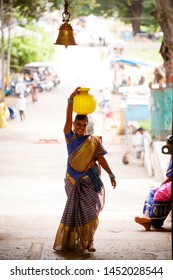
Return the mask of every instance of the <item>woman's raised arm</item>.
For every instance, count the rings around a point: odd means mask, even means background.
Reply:
[[[68,102],[66,112],[66,119],[64,127],[64,133],[67,134],[71,131],[72,127],[72,121],[73,105],[73,98],[77,95],[75,94],[79,94],[80,87],[77,87],[74,91],[70,96],[67,101]]]

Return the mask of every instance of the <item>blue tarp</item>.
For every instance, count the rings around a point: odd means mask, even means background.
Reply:
[[[116,63],[120,63],[127,64],[131,66],[153,66],[153,63],[151,62],[146,62],[146,61],[134,58],[122,57],[115,57],[111,59],[111,62],[112,64]]]

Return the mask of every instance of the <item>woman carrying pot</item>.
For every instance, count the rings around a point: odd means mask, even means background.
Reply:
[[[80,94],[80,87],[77,87],[68,99],[68,102],[66,112],[66,120],[64,128],[64,132],[67,146],[68,155],[66,176],[65,177],[65,189],[67,196],[67,201],[56,236],[53,249],[57,251],[63,251],[82,250],[86,249],[90,252],[95,252],[96,250],[94,246],[94,235],[99,224],[98,216],[104,205],[104,185],[100,178],[99,165],[108,173],[113,190],[116,186],[115,176],[109,166],[104,156],[107,152],[106,151],[100,142],[100,137],[95,136],[87,133],[88,118],[87,115],[76,115],[73,128],[72,127],[73,123],[72,119],[73,107],[73,98],[78,94]]]

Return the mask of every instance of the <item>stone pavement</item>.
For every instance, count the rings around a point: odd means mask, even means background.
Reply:
[[[62,131],[65,118],[66,99],[73,88],[62,83],[56,89],[49,93],[45,92],[39,94],[39,101],[33,104],[29,95],[27,99],[26,121],[21,122],[18,115],[16,119],[8,121],[8,128],[0,130],[0,153],[1,157],[0,180],[0,260],[7,260],[108,260],[167,260],[172,258],[171,245],[171,222],[169,218],[165,223],[164,228],[160,231],[151,230],[147,232],[133,221],[135,216],[141,213],[144,200],[152,185],[158,184],[147,173],[144,167],[138,162],[123,166],[122,157],[125,148],[123,136],[118,135],[116,128],[118,121],[118,97],[114,96],[114,119],[104,121],[102,114],[98,110],[93,114],[96,134],[102,135],[104,145],[108,151],[107,159],[117,178],[117,188],[113,191],[108,177],[102,170],[102,176],[106,189],[106,199],[105,206],[100,216],[100,223],[95,236],[95,245],[97,249],[96,253],[79,252],[64,254],[54,252],[52,248],[57,228],[63,211],[66,198],[64,190],[63,178],[65,171],[67,154]],[[16,97],[7,97],[6,104],[15,107]],[[99,91],[95,91],[98,101],[100,97]],[[51,139],[55,141],[44,141]]]

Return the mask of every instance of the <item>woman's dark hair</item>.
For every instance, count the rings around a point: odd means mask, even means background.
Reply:
[[[139,127],[137,130],[137,132],[144,131],[144,128],[143,127]]]
[[[86,120],[88,125],[89,121],[89,120],[87,115],[76,115],[74,122],[76,123],[78,120]]]

